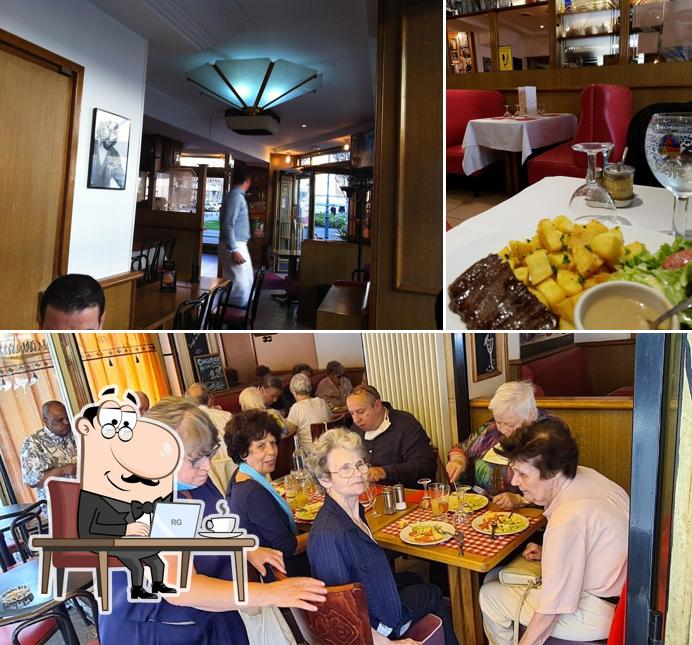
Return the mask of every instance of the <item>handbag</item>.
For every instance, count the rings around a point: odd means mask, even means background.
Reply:
[[[519,555],[512,560],[506,567],[500,570],[499,575],[499,582],[505,586],[520,587],[524,589],[518,604],[514,620],[514,637],[513,641],[514,645],[518,645],[519,639],[519,630],[521,609],[530,590],[541,585],[541,562],[530,561]]]
[[[296,641],[279,608],[271,606],[259,608],[243,608],[238,611],[245,625],[249,642],[255,645],[296,645]]]

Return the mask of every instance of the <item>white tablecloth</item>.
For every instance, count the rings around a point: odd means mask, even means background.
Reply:
[[[577,118],[574,114],[561,114],[554,116],[539,117],[528,120],[498,119],[489,118],[472,120],[468,123],[462,145],[464,149],[463,169],[466,175],[470,175],[500,158],[503,151],[521,152],[522,165],[533,150],[539,148],[571,139],[576,134]]]
[[[571,195],[584,181],[578,178],[564,177],[547,177],[501,203],[463,222],[446,233],[445,267],[445,285],[449,284],[473,263],[482,258],[482,240],[491,236],[502,236],[498,250],[511,238],[505,236],[507,231],[520,228],[526,231],[526,236],[531,237],[540,219],[555,217],[560,214],[570,215],[568,206]],[[634,185],[635,198],[633,206],[616,210],[617,215],[634,227],[668,234],[671,230],[674,201],[673,195],[666,189]],[[445,329],[464,329],[459,316],[448,309],[449,299],[446,293]]]

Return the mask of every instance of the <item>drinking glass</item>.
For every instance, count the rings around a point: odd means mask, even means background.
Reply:
[[[420,502],[419,507],[422,510],[428,510],[430,507],[430,497],[428,487],[432,480],[429,478],[424,478],[417,480],[417,484],[424,486],[424,492]]]
[[[290,506],[295,509],[300,506],[296,503],[296,496],[299,488],[299,484],[295,477],[291,475],[287,475],[284,479],[285,496]]]
[[[369,508],[365,508],[366,512],[370,509],[372,517],[376,517],[382,515],[377,511],[376,506],[378,491],[378,487],[376,482],[369,480],[366,485],[364,492],[365,497],[368,501]]]
[[[445,518],[448,511],[450,488],[449,484],[439,483],[434,483],[430,485],[431,501],[431,507],[433,516],[437,518]]]
[[[645,136],[645,149],[647,161],[652,172],[661,185],[673,193],[675,200],[672,225],[672,233],[685,239],[692,239],[692,222],[688,220],[689,199],[692,194],[692,113],[664,113],[652,115]]]
[[[580,152],[585,152],[588,156],[586,183],[580,186],[573,194],[570,200],[569,205],[574,221],[596,220],[611,226],[616,226],[620,224],[616,211],[615,205],[609,193],[597,183],[596,178],[597,157],[599,153],[604,155],[604,168],[607,163],[607,159],[613,147],[612,143],[604,143],[590,142],[588,143],[577,143],[572,146],[573,150]],[[593,211],[598,208],[600,212]]]
[[[519,117],[523,116],[522,111],[520,104],[515,104],[515,109],[516,107],[515,114],[515,118],[519,118]]]
[[[545,114],[546,109],[545,104],[541,103],[539,103],[538,106],[538,115],[540,116],[544,116]]]
[[[506,104],[504,105],[505,109],[505,113],[503,114],[503,118],[512,118],[512,115],[509,109],[510,105],[511,104]]]

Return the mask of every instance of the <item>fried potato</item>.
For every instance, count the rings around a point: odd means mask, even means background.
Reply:
[[[574,224],[566,215],[560,215],[555,218],[551,221],[553,225],[559,232],[568,234],[571,233],[574,228]]]
[[[557,253],[550,253],[548,256],[551,266],[558,271],[562,269],[571,270],[574,268],[574,260],[572,254],[567,251],[561,251]]]
[[[532,285],[536,285],[553,275],[553,270],[548,260],[548,252],[542,249],[529,254],[525,259],[529,272],[529,280]]]
[[[553,306],[557,303],[566,298],[566,291],[552,278],[548,278],[543,281],[535,288],[544,295],[550,306]]]
[[[546,219],[542,219],[538,224],[537,233],[543,248],[551,252],[556,252],[562,249],[563,241],[562,234],[555,228],[550,220]]]
[[[591,241],[589,245],[594,253],[605,260],[611,267],[615,267],[619,259],[624,253],[621,233],[617,231],[613,230],[595,236]]]
[[[513,271],[516,278],[520,281],[526,285],[528,285],[529,271],[528,267],[516,267]]]
[[[572,271],[562,269],[557,271],[556,281],[559,286],[564,290],[567,296],[571,296],[581,292],[583,289],[583,280],[580,275]]]

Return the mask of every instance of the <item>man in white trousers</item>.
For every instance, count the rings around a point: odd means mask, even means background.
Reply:
[[[222,265],[223,277],[233,282],[229,304],[243,308],[247,305],[253,280],[253,270],[247,242],[250,238],[250,231],[249,212],[245,194],[252,182],[243,168],[234,169],[231,189],[224,197],[220,214],[220,229],[219,252]]]

